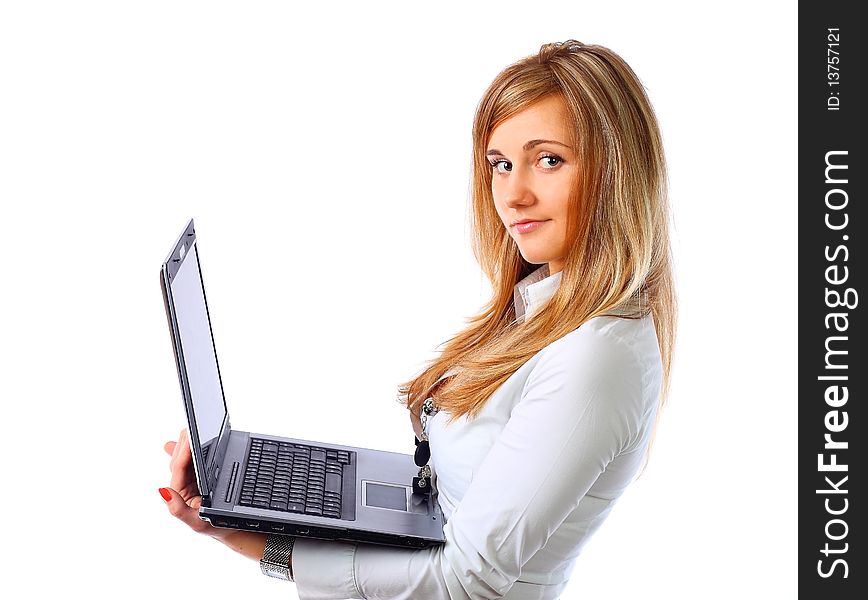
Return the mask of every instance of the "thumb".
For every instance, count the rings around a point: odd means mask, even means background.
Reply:
[[[196,507],[188,505],[177,491],[167,487],[159,488],[159,493],[165,502],[170,513],[183,522],[196,532],[204,533],[210,529],[210,525],[198,517],[198,507],[201,501],[199,497],[194,498],[191,502]]]

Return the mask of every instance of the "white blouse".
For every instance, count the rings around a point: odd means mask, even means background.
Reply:
[[[432,471],[445,521],[445,544],[424,550],[298,538],[293,549],[293,569],[300,600],[379,599],[556,600],[566,585],[582,547],[607,516],[614,503],[641,468],[653,428],[662,378],[662,365],[653,321],[650,316],[640,319],[597,317],[541,350],[522,366],[495,392],[475,419],[460,418],[447,428],[447,412],[440,410],[428,423]],[[544,267],[516,285],[516,314],[527,319],[549,299],[559,284],[560,274],[546,278]]]

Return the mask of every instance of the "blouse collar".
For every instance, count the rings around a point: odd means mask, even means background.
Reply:
[[[547,301],[551,298],[559,286],[561,278],[561,272],[549,275],[548,266],[544,265],[535,270],[516,284],[514,288],[514,303],[516,319],[519,323],[530,317]]]

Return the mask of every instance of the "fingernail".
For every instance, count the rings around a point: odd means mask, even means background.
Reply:
[[[159,492],[163,499],[167,502],[171,501],[172,497],[170,492],[165,488],[159,488]]]

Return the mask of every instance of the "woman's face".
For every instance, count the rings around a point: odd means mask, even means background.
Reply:
[[[548,263],[551,275],[563,269],[563,259],[568,250],[567,229],[568,207],[571,188],[575,184],[578,167],[576,153],[569,145],[569,120],[565,104],[559,96],[549,96],[507,119],[493,130],[487,149],[487,157],[492,166],[492,191],[496,209],[501,220],[516,243],[524,259],[533,264]]]

